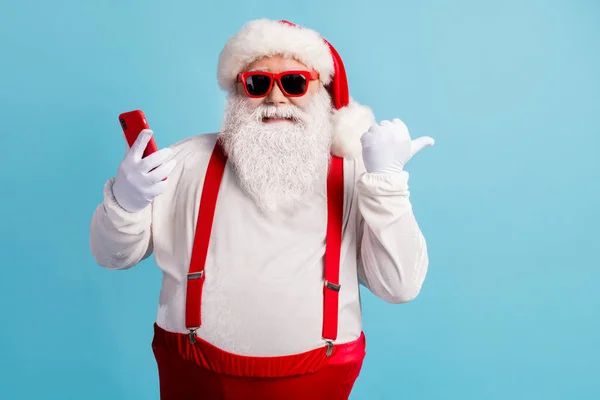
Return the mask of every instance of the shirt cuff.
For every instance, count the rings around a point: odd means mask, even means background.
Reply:
[[[133,213],[122,208],[117,201],[113,192],[113,186],[116,178],[112,177],[104,184],[104,200],[103,204],[108,216],[112,220],[127,221],[131,223],[142,221],[147,218],[151,217],[151,209],[150,205],[139,211]]]
[[[409,174],[405,170],[398,173],[385,173],[387,174],[372,173],[364,172],[358,181],[358,188],[361,193],[368,196],[387,195],[394,195],[409,196],[408,184]]]

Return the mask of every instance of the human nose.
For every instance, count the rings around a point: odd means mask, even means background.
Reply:
[[[281,90],[277,81],[273,82],[273,87],[266,100],[268,104],[285,104],[289,103],[289,100],[284,94]]]

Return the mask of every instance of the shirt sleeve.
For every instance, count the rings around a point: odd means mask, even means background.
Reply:
[[[152,204],[138,212],[132,213],[125,210],[119,205],[114,197],[112,189],[114,182],[114,178],[110,178],[104,185],[104,199],[97,207],[92,217],[90,231],[90,243],[92,255],[100,266],[110,269],[117,270],[131,268],[150,255],[153,251],[151,230],[152,210]]]
[[[428,256],[426,242],[414,215],[409,198],[408,181],[409,174],[405,171],[395,174],[376,174],[365,172],[363,166],[357,167],[358,237],[358,280],[375,295],[388,303],[403,303],[413,300],[419,293],[428,269]]]

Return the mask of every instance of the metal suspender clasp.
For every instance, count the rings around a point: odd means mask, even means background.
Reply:
[[[188,334],[190,344],[195,344],[196,342],[196,332],[199,327],[194,327],[192,328],[188,328],[189,333]],[[187,278],[189,280],[194,280],[203,278],[204,274],[204,270],[197,272],[188,273]]]
[[[326,280],[325,279],[324,285],[326,289],[331,290],[335,292],[339,292],[341,288],[341,285],[330,282]],[[333,341],[329,339],[325,339],[327,349],[326,351],[326,355],[327,357],[332,356],[334,344],[333,346]]]
[[[202,278],[204,274],[204,270],[202,270],[202,271],[190,273],[188,273],[187,279],[189,280],[200,279]]]
[[[333,348],[334,346],[332,341],[330,340],[326,340],[326,347],[327,345],[326,355],[327,357],[331,356],[333,352]]]
[[[336,292],[339,292],[341,288],[341,285],[337,284],[335,284],[326,280],[325,283],[325,287],[330,290],[332,290]]]
[[[196,328],[188,328],[189,333],[188,334],[190,344],[195,344],[196,342],[196,332],[199,327],[194,327]]]

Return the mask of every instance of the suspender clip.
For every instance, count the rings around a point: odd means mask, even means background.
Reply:
[[[332,341],[330,340],[326,340],[326,347],[327,345],[326,355],[327,357],[331,356],[333,352],[333,348],[334,346]]]
[[[189,280],[199,279],[203,278],[204,274],[204,270],[202,270],[202,271],[190,273],[188,273],[187,278]]]
[[[190,344],[195,344],[196,342],[196,332],[198,328],[199,327],[194,327],[196,328],[189,328],[188,331],[189,331],[188,335]]]
[[[325,283],[325,287],[330,290],[332,290],[336,292],[339,292],[341,288],[341,285],[337,284],[335,284],[326,280]]]

